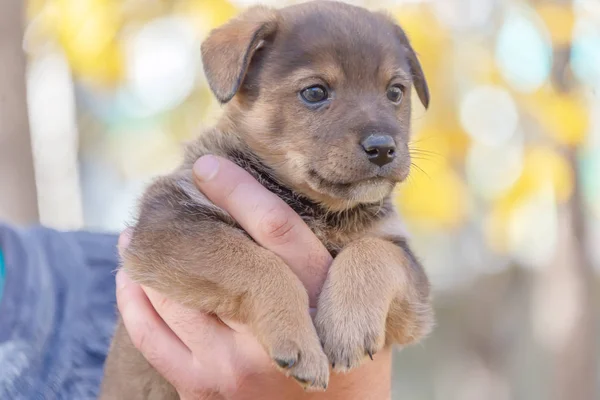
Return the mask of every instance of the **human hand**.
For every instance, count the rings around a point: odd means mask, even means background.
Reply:
[[[176,388],[182,399],[306,399],[310,398],[347,399],[389,399],[390,363],[390,350],[381,351],[375,360],[346,375],[332,375],[327,393],[306,393],[292,380],[288,379],[273,366],[272,362],[247,327],[228,321],[223,322],[214,317],[184,307],[169,300],[150,288],[143,288],[131,281],[121,269],[117,275],[117,301],[126,328],[134,344],[154,367]],[[331,258],[328,252],[298,215],[281,199],[264,188],[245,171],[229,161],[211,156],[204,156],[194,166],[195,181],[198,187],[211,201],[225,210],[261,245],[281,257],[300,279],[307,289],[312,307],[316,304],[317,294],[325,279]],[[130,232],[126,231],[120,236],[119,245],[121,249],[127,246]]]

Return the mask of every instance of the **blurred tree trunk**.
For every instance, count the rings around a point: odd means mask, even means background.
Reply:
[[[593,400],[598,398],[597,379],[597,316],[598,310],[594,293],[595,274],[588,249],[589,242],[587,231],[588,214],[583,196],[579,173],[578,156],[578,147],[565,149],[575,176],[574,193],[565,210],[559,229],[559,242],[557,248],[557,255],[553,268],[556,282],[571,281],[575,290],[557,294],[562,297],[563,302],[573,304],[573,313],[561,339],[553,352],[553,388],[554,398],[558,400]],[[570,63],[571,43],[555,46],[552,79],[553,85],[561,92],[568,93],[578,89],[569,67]],[[555,0],[567,9],[572,7],[573,0]]]
[[[21,224],[30,224],[38,221],[37,199],[27,110],[25,73],[26,61],[22,49],[23,27],[23,0],[0,0],[0,165],[0,220]]]
[[[553,354],[554,389],[555,399],[560,400],[580,399],[585,400],[594,400],[598,398],[597,385],[597,310],[594,294],[595,275],[587,247],[588,241],[586,230],[586,209],[580,183],[576,177],[574,194],[565,213],[565,219],[559,228],[562,232],[560,237],[556,261],[558,265],[556,269],[558,280],[571,280],[576,291],[567,291],[561,294],[565,301],[575,305],[572,310],[574,315],[566,319],[571,321]],[[571,149],[569,154],[573,170],[577,172],[577,164],[576,149]],[[568,270],[567,274],[559,272],[562,268]]]

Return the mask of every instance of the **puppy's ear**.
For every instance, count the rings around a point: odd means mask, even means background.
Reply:
[[[395,19],[386,13],[382,13],[387,20],[393,24],[397,36],[406,49],[407,51],[407,55],[415,88],[421,102],[426,109],[428,108],[430,100],[429,88],[422,68],[417,56],[405,32],[394,20]]]
[[[430,97],[428,85],[422,68],[415,51],[411,45],[409,40],[403,29],[400,26],[396,25],[397,34],[407,50],[407,54],[415,88],[421,102],[426,109],[429,107]]]
[[[409,61],[414,84],[418,95],[421,102],[426,109],[429,107],[430,97],[428,85],[423,71],[421,65],[415,52],[413,48],[408,44],[409,56]]]
[[[202,44],[201,49],[203,66],[210,88],[221,103],[227,103],[232,99],[242,85],[254,53],[265,41],[276,32],[278,23],[276,10],[261,6],[256,6],[250,8],[238,17],[220,27],[213,30]]]

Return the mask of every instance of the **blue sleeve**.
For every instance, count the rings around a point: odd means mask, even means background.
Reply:
[[[3,255],[2,249],[0,246],[0,302],[1,302],[3,291],[5,276],[4,256]]]
[[[0,224],[0,250],[3,256],[4,272],[2,296],[0,300],[0,399],[24,400],[35,399],[95,399],[102,376],[102,370],[116,318],[114,291],[114,271],[117,266],[116,235],[82,232],[61,232],[39,227],[20,229]]]

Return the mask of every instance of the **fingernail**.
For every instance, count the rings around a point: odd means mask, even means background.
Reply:
[[[218,159],[211,155],[207,155],[198,159],[194,165],[193,170],[197,178],[201,181],[205,182],[209,181],[215,177],[218,171],[219,165]]]

